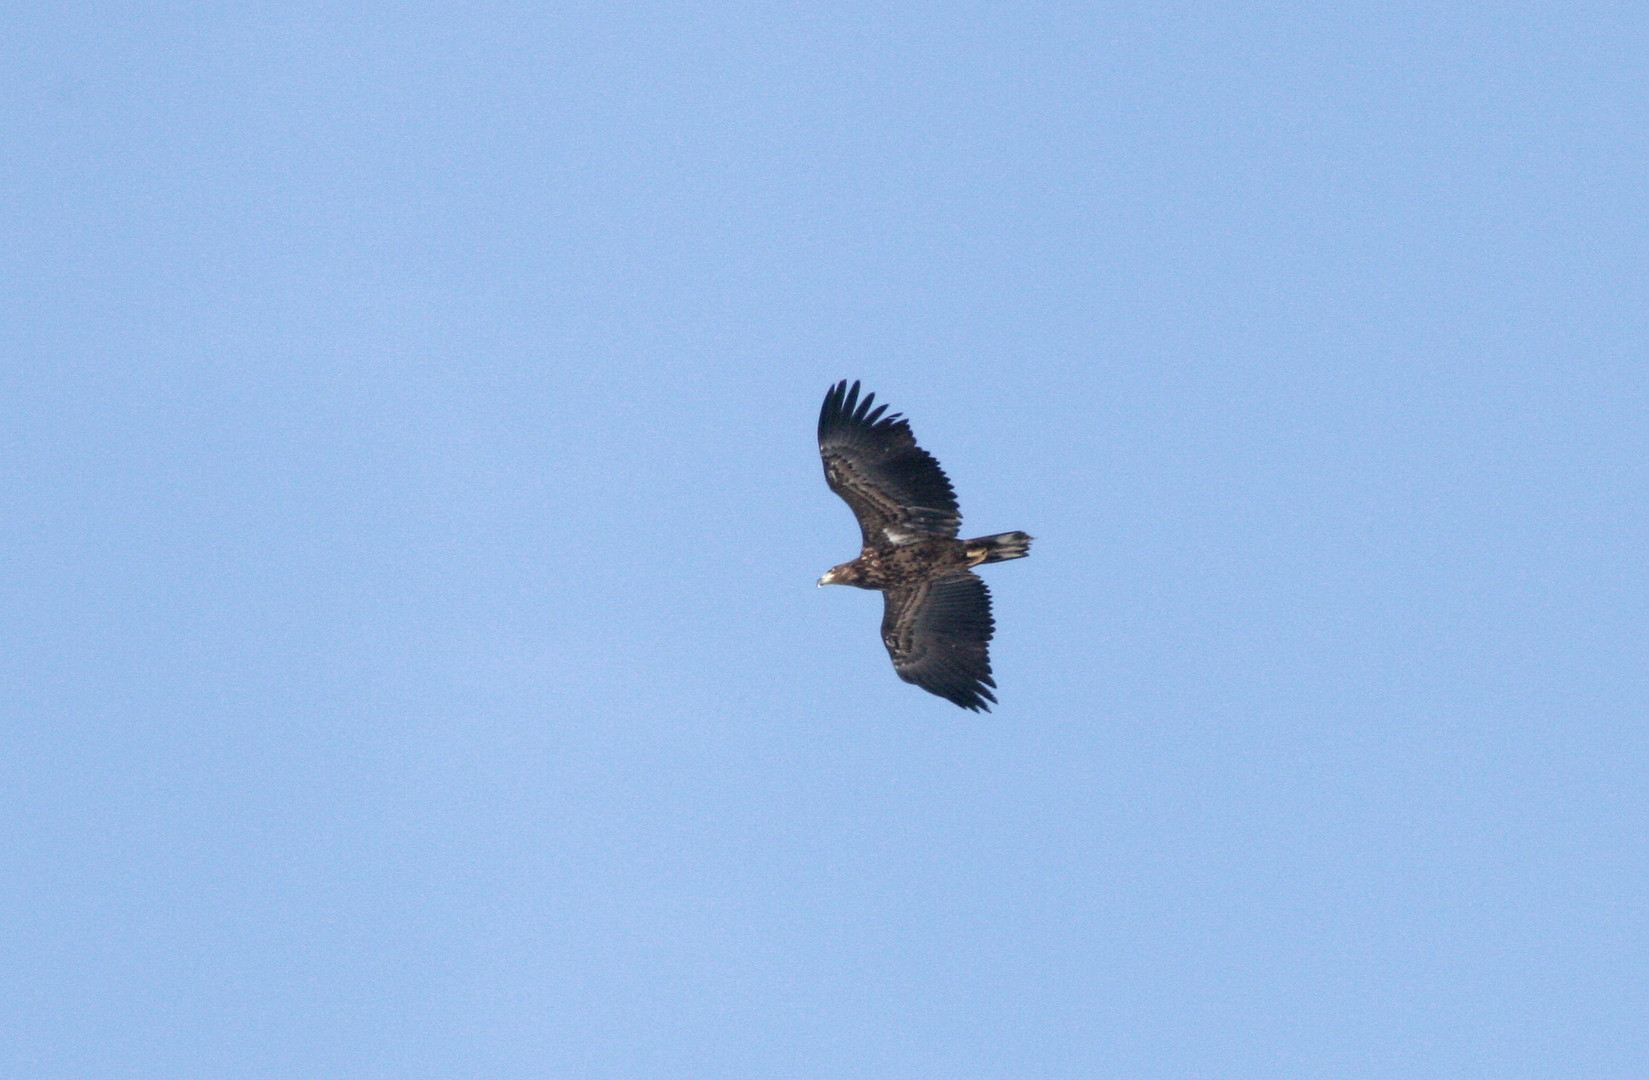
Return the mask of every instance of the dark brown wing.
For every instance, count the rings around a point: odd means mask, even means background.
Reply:
[[[886,591],[882,637],[899,677],[968,710],[990,711],[986,701],[996,702],[987,647],[994,628],[988,591],[984,582],[971,572]]]
[[[882,547],[935,538],[956,538],[961,518],[952,486],[935,459],[917,445],[909,424],[897,413],[884,417],[885,405],[872,409],[874,393],[859,399],[860,384],[855,380],[850,389],[845,379],[829,390],[821,410],[817,435],[828,485],[850,505],[859,522],[865,547]]]

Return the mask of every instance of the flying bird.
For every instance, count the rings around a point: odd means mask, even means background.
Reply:
[[[882,638],[899,677],[968,710],[990,711],[986,702],[997,702],[987,648],[994,629],[988,589],[971,567],[1027,556],[1033,537],[1016,531],[968,540],[957,540],[961,517],[952,486],[935,458],[917,445],[909,423],[897,413],[885,416],[886,404],[873,408],[874,393],[859,397],[860,383],[841,381],[827,393],[819,417],[818,438],[827,484],[852,508],[861,528],[863,547],[858,559],[835,566],[819,579],[818,585],[842,584],[884,592]]]

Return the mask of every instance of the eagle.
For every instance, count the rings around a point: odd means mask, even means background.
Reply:
[[[832,568],[819,579],[818,586],[838,584],[880,591],[885,595],[881,635],[898,677],[970,711],[987,711],[996,700],[987,648],[994,629],[989,592],[971,567],[1027,556],[1033,537],[1016,531],[968,540],[957,540],[961,517],[951,483],[934,457],[918,446],[908,421],[896,413],[884,416],[888,405],[873,407],[874,393],[860,398],[860,383],[843,380],[828,390],[819,416],[818,439],[827,485],[848,504],[859,521],[863,546],[858,558]]]

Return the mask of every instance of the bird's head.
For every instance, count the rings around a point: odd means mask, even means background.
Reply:
[[[834,567],[825,573],[817,582],[818,586],[832,585],[837,584],[846,585],[855,583],[857,579],[857,569],[850,563],[845,563]]]

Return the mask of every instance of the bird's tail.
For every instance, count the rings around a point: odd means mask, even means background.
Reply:
[[[974,565],[1004,561],[1027,556],[1033,537],[1023,532],[1016,531],[965,541],[970,562]]]

